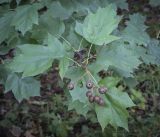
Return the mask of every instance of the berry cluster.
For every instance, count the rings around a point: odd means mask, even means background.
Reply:
[[[100,105],[100,106],[104,106],[105,104],[104,100],[99,96],[97,95],[94,96],[92,93],[92,91],[87,91],[86,95],[88,98],[90,103],[93,103],[94,102]]]
[[[86,82],[86,88],[89,90],[86,92],[86,96],[87,96],[90,103],[93,103],[94,102],[100,105],[100,106],[104,106],[105,104],[105,103],[102,97],[98,96],[99,95],[94,95],[93,92],[94,91],[90,89],[93,89],[95,87],[93,82],[90,80]],[[107,88],[103,86],[98,88],[98,92],[101,94],[105,94],[107,92]],[[74,88],[74,83],[72,82],[70,82],[67,87],[69,90],[73,90]]]

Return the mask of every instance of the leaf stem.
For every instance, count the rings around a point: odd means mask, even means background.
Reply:
[[[98,88],[99,86],[97,81],[88,69],[86,69],[87,74],[89,74],[94,81],[97,86]]]
[[[82,67],[79,63],[72,59],[68,57],[65,57],[70,60],[76,64],[80,67]]]
[[[80,51],[81,46],[83,41],[83,38],[82,38],[79,45],[78,51]]]
[[[91,50],[93,45],[91,44],[89,48],[88,55],[87,54],[87,59],[85,59],[82,63],[86,62],[86,66],[88,63],[89,58],[90,60],[90,56]]]
[[[63,36],[57,35],[60,36],[67,44],[67,45],[71,47],[73,51],[77,51],[70,43],[70,42],[66,40]]]

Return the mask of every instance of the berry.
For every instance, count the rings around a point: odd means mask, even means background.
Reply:
[[[70,82],[67,87],[69,90],[73,90],[74,88],[74,83],[72,82]]]
[[[100,103],[98,102],[102,99],[98,96],[95,96],[94,99],[95,102],[98,103]]]
[[[103,94],[107,92],[107,88],[105,87],[100,87],[98,90],[100,94]]]
[[[88,97],[92,96],[92,92],[91,91],[87,91],[86,94],[87,98]]]
[[[94,102],[94,96],[90,96],[89,98],[89,102],[92,103]]]
[[[89,90],[90,89],[93,87],[93,82],[89,80],[89,81],[86,82],[86,86]]]
[[[104,106],[105,104],[104,100],[101,98],[100,99],[98,103],[100,106]]]

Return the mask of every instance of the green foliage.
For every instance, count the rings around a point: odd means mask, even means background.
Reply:
[[[78,86],[78,87],[71,91],[70,92],[73,102],[74,101],[78,100],[79,101],[83,103],[86,103],[87,102],[86,91],[85,93],[86,88],[82,88]]]
[[[33,24],[38,24],[38,14],[37,9],[38,11],[38,6],[36,5],[25,5],[23,6],[19,6],[16,10],[16,12],[14,16],[11,24],[14,26],[15,26],[16,30],[17,30],[21,31],[23,35],[29,30],[31,29]]]
[[[111,34],[117,27],[120,20],[120,17],[116,16],[116,14],[115,7],[112,5],[110,5],[105,8],[99,8],[95,14],[91,13],[89,13],[85,19],[83,24],[76,22],[76,26],[75,29],[78,34],[82,36],[88,41],[93,44],[98,45],[99,45],[107,44],[115,40],[119,39],[119,38]],[[107,14],[102,14],[105,13]]]
[[[127,130],[128,130],[128,126],[127,121],[128,116],[129,116],[127,111],[126,108],[134,106],[134,104],[127,94],[127,93],[122,92],[115,88],[112,88],[107,94],[104,98],[105,101],[107,105],[105,106],[107,107],[103,107],[96,105],[95,108],[97,115],[98,120],[100,124],[101,125],[103,130],[109,123],[115,127],[119,126],[125,128]]]
[[[150,0],[149,3],[153,6],[159,6],[160,5],[160,1],[154,0]]]
[[[86,116],[86,115],[89,110],[90,109],[86,103],[83,103],[77,100],[76,101],[70,102],[68,107],[68,111],[69,110],[75,109],[77,113],[82,115]]]
[[[137,13],[137,14],[130,15],[130,20],[131,21],[127,22],[127,26],[122,33],[124,40],[129,42],[131,44],[135,44],[147,46],[148,45],[150,40],[148,35],[146,31],[145,32],[146,28],[148,27],[144,25],[145,17]]]
[[[134,76],[135,69],[138,69],[139,65],[143,63],[160,65],[160,55],[159,57],[160,47],[158,41],[150,38],[146,31],[147,27],[144,23],[146,18],[138,13],[137,14],[129,15],[129,21],[125,24],[127,25],[124,29],[123,16],[117,16],[117,8],[127,9],[127,4],[125,1],[101,0],[84,0],[80,1],[76,0],[74,2],[70,0],[66,1],[62,0],[53,1],[49,0],[43,1],[22,1],[16,0],[14,5],[11,1],[5,0],[1,0],[2,8],[0,12],[0,28],[1,32],[0,37],[0,54],[6,54],[10,49],[14,49],[14,57],[6,58],[1,58],[0,71],[0,82],[5,85],[6,92],[12,90],[15,97],[19,102],[32,96],[38,96],[40,92],[40,83],[33,77],[49,71],[55,62],[59,69],[59,74],[64,83],[62,85],[66,86],[67,84],[66,79],[74,83],[74,89],[70,91],[65,90],[69,101],[69,110],[75,109],[76,112],[87,117],[88,111],[96,111],[98,121],[103,129],[110,123],[113,127],[122,127],[128,130],[128,126],[127,121],[129,116],[127,108],[134,106],[134,104],[123,86],[125,83],[132,92],[134,87],[137,84],[134,80]],[[93,93],[93,97],[98,96],[102,99],[101,104],[96,102],[91,102],[86,96],[86,92],[89,90]],[[94,83],[94,87],[92,89],[86,89],[86,81],[90,80]],[[109,90],[104,94],[100,94],[98,90],[100,86],[104,86]],[[62,127],[67,128],[60,124],[59,128],[55,129],[60,132]],[[108,76],[102,73],[108,73],[110,70],[114,72]],[[134,92],[134,96],[139,97],[140,95]]]
[[[110,45],[112,46],[108,46],[103,50],[101,50],[101,51],[97,58],[96,64],[99,68],[99,70],[105,69],[106,70],[111,66],[115,67],[120,74],[121,75],[125,77],[131,77],[134,69],[141,63],[139,59],[133,53],[133,51],[127,49],[125,45],[118,44],[120,45],[114,45],[116,46]]]
[[[40,85],[39,81],[36,80],[30,77],[24,78],[19,77],[19,76],[14,73],[12,74],[10,74],[7,78],[5,86],[5,90],[6,92],[12,90],[13,93],[15,97],[19,102],[23,100],[24,99],[29,99],[29,97],[35,96],[39,96],[40,94]]]
[[[20,45],[18,48],[20,49],[20,53],[17,54],[14,59],[12,63],[9,65],[10,69],[14,72],[23,72],[23,77],[32,76],[34,76],[44,72],[45,71],[50,67],[52,66],[52,63],[54,59],[56,59],[60,58],[64,56],[64,52],[63,45],[55,38],[50,35],[48,35],[48,37],[45,42],[48,46],[36,45],[32,44],[28,44]]]
[[[13,15],[13,12],[9,12],[9,13],[4,14],[6,15],[2,15],[4,16],[0,18],[0,31],[1,29],[0,38],[0,43],[1,43],[5,40],[10,36],[11,36],[12,30],[13,32],[13,27],[9,26],[11,25],[11,21],[13,17],[14,13]]]

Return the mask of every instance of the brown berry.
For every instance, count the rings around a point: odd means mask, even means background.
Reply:
[[[105,104],[104,100],[101,98],[100,99],[98,103],[100,106],[104,106]]]
[[[102,99],[98,96],[95,96],[94,99],[95,102],[98,103],[99,103],[100,99]]]
[[[98,90],[100,94],[103,94],[107,92],[107,88],[105,87],[100,87]]]
[[[67,87],[69,90],[73,90],[74,88],[74,83],[72,82],[70,82]]]
[[[86,94],[87,98],[88,97],[92,96],[92,92],[91,91],[87,91]]]
[[[86,82],[86,86],[89,90],[90,89],[93,87],[93,82],[89,80],[89,81]]]
[[[94,102],[94,96],[90,96],[89,98],[89,102],[92,103]]]

